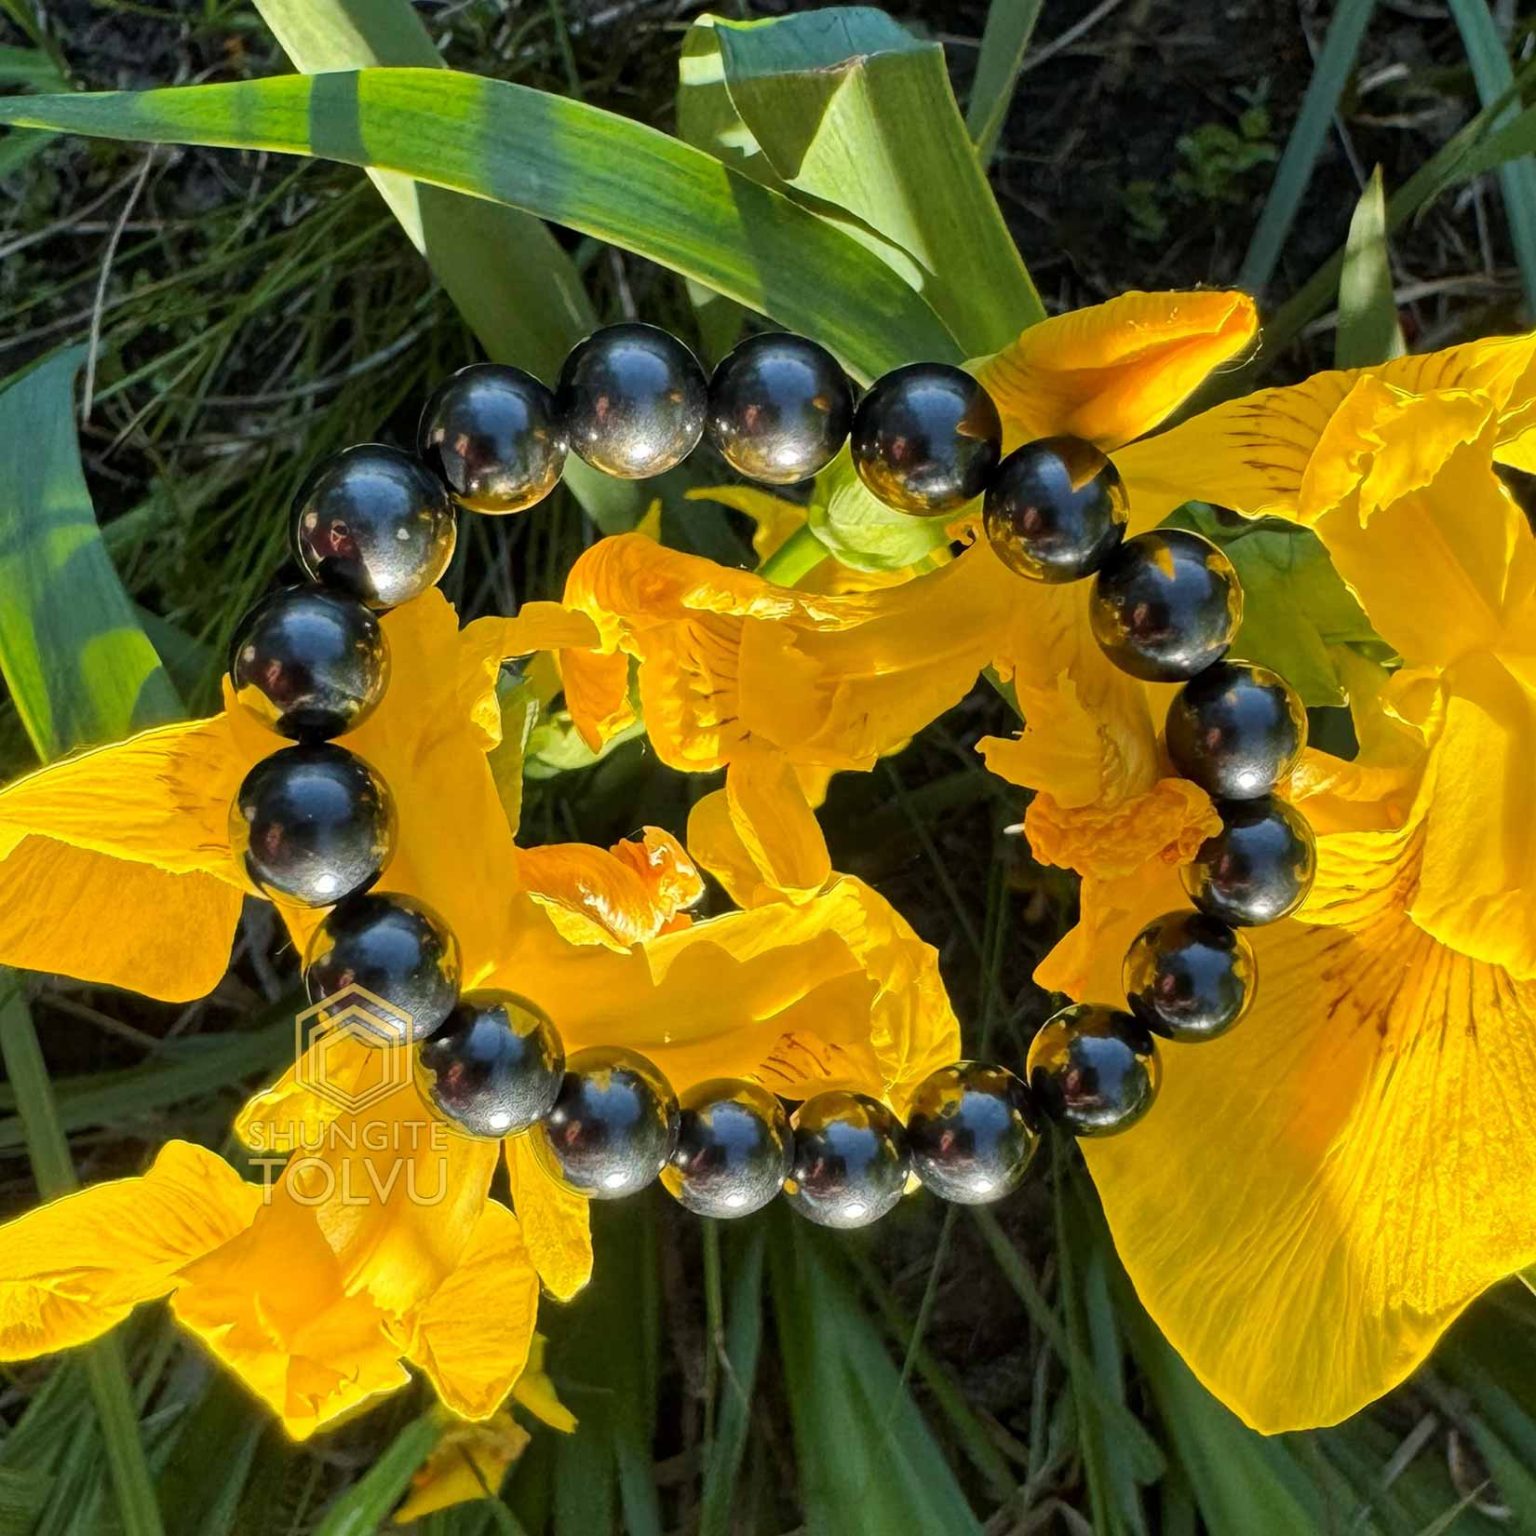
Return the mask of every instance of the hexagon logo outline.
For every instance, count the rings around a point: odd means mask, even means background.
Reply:
[[[358,1113],[411,1082],[412,1017],[405,1011],[358,984],[351,984],[299,1013],[295,1019],[295,1082],[345,1112]],[[376,1079],[363,1086],[350,1086],[336,1079],[328,1062],[330,1043],[350,1038],[367,1047],[380,1068]]]

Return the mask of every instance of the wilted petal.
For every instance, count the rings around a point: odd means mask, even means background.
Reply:
[[[424,1464],[412,1477],[409,1495],[392,1517],[396,1524],[408,1524],[461,1503],[496,1496],[511,1464],[519,1458],[532,1437],[507,1413],[497,1413],[483,1423],[456,1423],[449,1427]]]

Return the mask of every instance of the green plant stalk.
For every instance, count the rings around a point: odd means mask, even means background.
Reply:
[[[1023,60],[1043,5],[1043,0],[991,0],[980,46],[977,68],[966,113],[966,125],[983,166],[991,161],[1014,94]]]
[[[0,969],[0,1050],[9,1080],[17,1092],[26,1133],[28,1151],[40,1195],[46,1200],[65,1196],[79,1187],[64,1131],[59,1124],[50,1081],[27,1004],[15,973]],[[127,1536],[161,1536],[163,1527],[139,1433],[139,1424],[120,1346],[110,1335],[81,1350],[92,1395],[101,1424],[120,1521]]]
[[[397,173],[370,169],[369,176],[412,243],[423,254],[491,360],[517,365],[552,381],[569,349],[597,326],[597,318],[574,265],[542,221],[530,215],[420,183]],[[306,75],[377,66],[446,68],[424,25],[407,0],[256,0],[257,9],[294,66]],[[634,527],[645,506],[639,486],[599,474],[573,454],[566,466],[565,483],[605,533]]]
[[[1243,262],[1238,285],[1251,292],[1259,292],[1268,286],[1295,218],[1375,8],[1375,0],[1341,0],[1335,12],[1295,124],[1277,168],[1273,186]]]

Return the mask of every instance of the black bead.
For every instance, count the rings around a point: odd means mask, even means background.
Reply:
[[[572,449],[593,467],[612,476],[629,479],[659,475],[684,460],[701,439],[707,413],[707,383],[695,356],[680,340],[654,326],[629,322],[605,327],[585,339],[567,356],[557,388],[557,404]]]
[[[1163,915],[1143,928],[1129,947],[1123,964],[1123,981],[1130,1010],[1147,1029],[1176,1041],[1195,1042],[1217,1038],[1236,1024],[1251,1004],[1257,988],[1257,969],[1249,940],[1229,925],[1203,913],[1180,911]]]
[[[1307,719],[1300,697],[1277,672],[1247,662],[1226,660],[1211,666],[1184,685],[1170,705],[1165,729],[1168,754],[1178,772],[1217,798],[1248,799],[1268,794],[1292,772],[1306,743]]]
[[[878,378],[858,404],[854,414],[851,439],[853,463],[862,481],[876,498],[895,509],[914,515],[935,515],[956,510],[983,492],[1000,458],[1002,428],[998,410],[984,387],[964,370],[947,364],[919,363],[898,368]]]
[[[749,479],[766,484],[790,484],[813,476],[836,456],[848,434],[853,414],[852,390],[840,366],[828,351],[806,338],[783,333],[763,333],[745,339],[716,367],[709,384],[709,431],[712,442],[733,469]]]
[[[1128,499],[1116,467],[1095,445],[1079,438],[1061,435],[1030,442],[1004,458],[987,486],[984,504],[984,528],[993,550],[1008,568],[1025,577],[1054,583],[1072,581],[1093,574],[1121,542],[1128,515]]]
[[[1095,581],[1090,602],[1091,627],[1100,646],[1117,666],[1139,679],[1164,682],[1188,679],[1220,659],[1233,641],[1242,616],[1242,593],[1235,569],[1227,556],[1209,541],[1187,530],[1163,529],[1128,539],[1104,561]]]
[[[298,557],[310,575],[331,588],[351,594],[380,609],[395,606],[422,594],[440,579],[452,557],[456,537],[454,508],[445,488],[429,470],[410,455],[380,444],[366,444],[348,448],[315,468],[296,497],[294,512]]]
[[[485,363],[462,368],[438,387],[425,405],[418,432],[418,454],[462,506],[479,513],[508,514],[523,511],[546,497],[560,481],[567,452],[566,433],[552,392],[532,375],[514,367]]]
[[[621,1048],[595,1047],[579,1051],[568,1059],[566,1074],[552,1110],[532,1133],[537,1156],[553,1177],[587,1198],[612,1199],[634,1194],[654,1180],[668,1160],[677,1139],[679,1112],[676,1098],[662,1073],[644,1055]]]
[[[1154,1039],[1133,1015],[1100,1005],[1074,1004],[1059,1011],[1042,1026],[1029,1047],[1027,1062],[1028,1082],[1035,1104],[1050,1120],[1076,1136],[1111,1135],[1125,1130],[1140,1120],[1153,1103],[1160,1081],[1160,1063]]]
[[[350,898],[328,914],[311,937],[305,960],[305,983],[311,1003],[318,1003],[359,986],[410,1019],[409,1038],[416,1042],[435,1032],[446,1020],[457,1002],[460,961],[457,942],[440,918],[424,904],[402,894],[370,893]]]
[[[794,1137],[792,1169],[784,1188],[787,1200],[798,1212],[819,1225],[847,1229],[869,1225],[890,1211],[902,1197],[911,1165],[900,1121],[882,1103],[859,1093],[831,1089],[803,1102],[792,1118]]]
[[[443,1026],[418,1047],[415,1070],[417,1085],[425,1101],[452,1124],[478,1137],[513,1136],[533,1126],[552,1109],[563,1081],[566,1055],[550,1017],[529,1000],[508,992],[486,990],[463,995]]]
[[[699,1215],[720,1218],[742,1217],[762,1208],[776,1196],[791,1168],[791,1138],[788,1119],[776,1096],[760,1086],[739,1080],[714,1079],[696,1085],[681,1095],[679,1133],[671,1159],[660,1175],[665,1188],[688,1210]]]
[[[1183,882],[1195,905],[1208,915],[1237,926],[1262,925],[1288,916],[1301,905],[1312,885],[1316,870],[1316,843],[1311,829],[1304,817],[1285,801],[1269,796],[1254,800],[1217,802],[1216,807],[1223,827],[1199,846],[1193,860],[1182,870]]]
[[[986,1203],[1008,1194],[1022,1181],[1037,1141],[1032,1106],[1023,1081],[1003,1067],[963,1061],[930,1074],[915,1090],[907,1116],[907,1137],[914,1170],[925,1186],[943,1199],[964,1204]]]
[[[378,878],[394,849],[396,822],[391,798],[383,779],[362,759],[334,743],[292,746],[258,761],[244,778],[230,810],[231,847],[254,883],[269,897],[282,897],[308,907],[330,906],[368,888]]]
[[[385,694],[389,675],[389,644],[375,615],[356,599],[315,586],[289,588],[264,598],[242,621],[232,645],[230,674],[237,701],[272,731],[296,740],[326,740],[357,728],[372,713]]]

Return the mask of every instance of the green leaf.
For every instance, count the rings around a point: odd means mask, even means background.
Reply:
[[[1043,316],[1043,308],[990,190],[954,99],[941,46],[919,40],[880,10],[846,6],[762,21],[735,22],[707,15],[694,25],[685,44],[678,118],[688,136],[752,177],[847,230],[923,293],[967,357],[997,351]],[[697,108],[688,99],[696,92],[705,97]]]
[[[1286,677],[1308,706],[1339,706],[1347,699],[1330,649],[1335,646],[1382,646],[1363,611],[1334,569],[1324,547],[1311,530],[1272,521],[1249,522],[1194,502],[1167,519],[1170,525],[1193,529],[1216,543],[1236,565],[1244,593],[1244,618],[1233,647],[1234,654],[1274,669]]]
[[[352,1483],[328,1508],[313,1536],[372,1536],[384,1526],[389,1514],[405,1493],[413,1476],[440,1440],[445,1420],[439,1412],[429,1411],[408,1424],[356,1482]]]
[[[1237,286],[1257,293],[1268,286],[1312,175],[1375,8],[1375,0],[1339,0],[1295,124],[1277,168],[1273,185],[1243,263]]]
[[[1501,99],[1514,82],[1504,39],[1486,0],[1450,0],[1450,9],[1465,46],[1479,96],[1484,107]],[[1498,173],[1512,244],[1522,278],[1529,313],[1536,317],[1536,162],[1528,157],[1512,158],[1500,166]],[[1518,105],[1510,104],[1499,108],[1494,122],[1501,127],[1518,116]]]
[[[1385,200],[1381,169],[1378,165],[1357,204],[1351,223],[1339,285],[1339,321],[1335,352],[1335,366],[1344,369],[1375,365],[1403,355],[1406,350],[1399,322],[1386,238]]]
[[[368,173],[410,240],[426,259],[491,360],[518,365],[548,380],[554,379],[568,350],[597,326],[597,318],[573,262],[539,218],[383,171]],[[440,67],[444,64],[423,23],[407,0],[257,0],[257,8],[294,66],[307,75],[373,66]],[[632,528],[644,509],[643,491],[636,484],[600,474],[573,455],[567,466],[565,483],[605,532]]]
[[[391,171],[534,213],[635,252],[707,285],[827,345],[856,375],[866,379],[917,356],[953,360],[959,350],[926,300],[865,245],[789,199],[657,130],[587,105],[509,83],[446,70],[373,69],[126,93],[0,99],[0,122],[130,140],[222,146],[327,158],[362,167]]]
[[[0,387],[0,441],[27,445],[27,452],[13,454],[0,488],[0,667],[32,744],[45,762],[77,747],[114,741],[145,727],[183,717],[183,708],[106,554],[81,469],[74,420],[74,378],[85,353],[82,346],[53,353]]]
[[[850,451],[846,444],[835,460],[818,475],[807,513],[807,526],[828,553],[848,567],[868,571],[896,571],[913,567],[950,542],[947,530],[953,516],[925,518],[908,515],[880,502],[862,483],[853,467]]]
[[[990,160],[1013,97],[1024,56],[1042,7],[1042,0],[991,0],[983,33],[976,72],[966,113],[966,125],[983,164]]]
[[[821,1232],[776,1207],[767,1218],[774,1223],[769,1250],[772,1293],[793,1428],[806,1528],[811,1536],[844,1536],[851,1531],[900,1532],[905,1536],[979,1536],[979,1526],[944,1457]]]
[[[722,1351],[724,1367],[720,1375],[720,1402],[713,1439],[708,1443],[701,1487],[699,1525],[700,1536],[729,1536],[737,1495],[737,1479],[751,1424],[753,1398],[762,1339],[763,1288],[766,1222],[727,1226],[729,1297],[727,1320],[718,1344],[712,1336],[705,1348]]]

